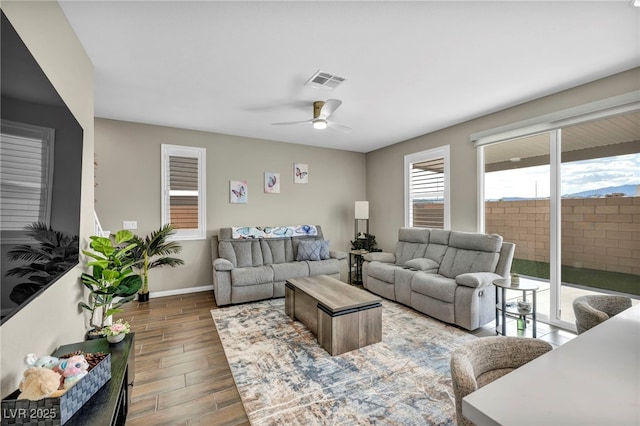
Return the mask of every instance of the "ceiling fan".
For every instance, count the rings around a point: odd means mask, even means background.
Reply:
[[[328,127],[347,133],[351,131],[351,127],[338,123],[329,120],[329,118],[337,109],[342,103],[342,101],[335,99],[329,99],[326,101],[317,101],[313,102],[313,119],[302,121],[289,122],[271,123],[274,125],[291,125],[308,123],[312,125],[314,129],[322,130]]]

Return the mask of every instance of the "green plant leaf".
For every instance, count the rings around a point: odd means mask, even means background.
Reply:
[[[134,295],[136,294],[142,285],[142,281],[139,275],[129,275],[123,279],[117,287],[118,291],[117,290],[117,295],[123,297]]]
[[[132,232],[128,230],[121,230],[115,233],[115,243],[119,245],[125,242],[127,242],[133,239],[133,235],[134,236]]]
[[[106,312],[106,316],[105,318],[124,311],[123,309],[108,309]]]
[[[93,250],[106,256],[110,256],[115,250],[115,248],[112,243],[111,239],[104,237],[91,237],[92,241],[90,244],[90,246]]]
[[[102,272],[102,278],[106,281],[113,282],[117,280],[119,278],[121,274],[119,271],[110,269],[104,269]]]
[[[97,266],[101,268],[102,269],[108,268],[110,262],[107,260],[98,260],[94,261],[87,263],[87,266]]]
[[[84,302],[79,302],[78,305],[80,308],[85,309],[91,312],[92,312],[95,310]]]

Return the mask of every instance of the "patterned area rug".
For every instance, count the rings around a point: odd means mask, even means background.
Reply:
[[[383,301],[383,340],[379,343],[333,357],[318,345],[315,336],[298,321],[293,322],[284,314],[284,299],[272,300],[218,309],[211,311],[244,406],[252,425],[358,425],[373,424],[396,425],[455,425],[455,406],[449,367],[451,351],[463,342],[477,337],[392,302]]]

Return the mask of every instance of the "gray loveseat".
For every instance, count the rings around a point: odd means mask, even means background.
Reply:
[[[455,324],[468,330],[474,330],[495,319],[495,291],[491,281],[500,278],[508,278],[515,249],[515,243],[504,242],[501,236],[494,234],[485,234],[422,228],[400,228],[398,236],[398,242],[394,253],[370,253],[364,256],[363,271],[363,286],[371,292],[406,305],[444,322]]]
[[[347,281],[347,253],[328,250],[328,241],[322,248],[319,260],[296,260],[309,257],[302,255],[301,242],[306,249],[312,241],[324,242],[321,227],[316,225],[317,236],[289,236],[278,238],[253,238],[241,239],[233,238],[233,228],[220,228],[218,236],[213,236],[211,241],[213,266],[214,295],[218,306],[280,297],[284,297],[285,283],[287,279],[318,275],[327,275],[343,281]]]

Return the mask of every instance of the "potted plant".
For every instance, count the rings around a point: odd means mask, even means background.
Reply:
[[[142,286],[138,295],[139,302],[146,302],[149,298],[149,270],[156,267],[167,266],[173,267],[185,264],[182,259],[171,257],[168,255],[180,253],[182,249],[181,245],[175,241],[167,241],[171,235],[175,234],[175,230],[171,224],[165,224],[159,229],[142,238],[135,235],[132,241],[135,245],[129,254],[135,261],[135,267],[139,269],[142,277]]]
[[[382,250],[375,247],[377,244],[375,235],[366,233],[362,233],[355,240],[351,241],[353,251],[354,250],[364,250],[370,252],[378,252]]]
[[[134,236],[129,230],[122,230],[109,237],[92,236],[90,246],[93,251],[83,251],[84,254],[95,260],[88,263],[92,268],[92,274],[82,273],[81,282],[90,290],[89,303],[80,302],[78,306],[91,312],[90,324],[93,329],[87,336],[91,337],[100,336],[108,318],[117,313],[122,312],[121,306],[132,300],[141,286],[141,278],[133,272],[132,266],[136,262],[128,255],[135,245],[132,241]]]
[[[102,335],[105,336],[110,343],[118,343],[123,340],[126,335],[130,332],[130,327],[129,323],[121,319],[112,324],[103,328],[102,331]]]

